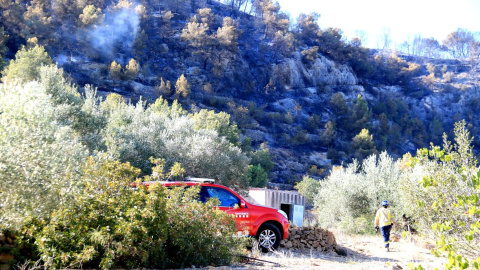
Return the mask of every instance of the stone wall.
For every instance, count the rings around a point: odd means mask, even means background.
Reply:
[[[305,249],[336,254],[338,251],[337,244],[333,233],[325,229],[314,227],[300,227],[290,226],[289,231],[289,237],[281,242],[281,247],[289,249]]]

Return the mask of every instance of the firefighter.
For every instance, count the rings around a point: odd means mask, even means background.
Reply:
[[[378,232],[379,227],[382,234],[385,246],[385,250],[388,252],[390,251],[389,248],[390,232],[394,223],[397,228],[399,226],[398,225],[396,221],[392,216],[390,209],[388,209],[389,204],[387,200],[383,200],[381,204],[381,208],[377,210],[374,223],[375,223],[375,227]]]

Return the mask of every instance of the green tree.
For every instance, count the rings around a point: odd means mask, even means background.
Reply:
[[[40,70],[42,66],[52,65],[52,60],[48,54],[42,46],[37,45],[30,49],[25,48],[25,47],[18,51],[15,56],[15,60],[11,60],[9,64],[2,73],[3,77],[3,81],[12,81],[16,80],[22,83],[40,79]]]
[[[28,217],[46,221],[51,213],[60,207],[68,205],[81,189],[77,180],[80,174],[79,169],[89,153],[74,128],[73,122],[77,122],[75,114],[79,117],[82,113],[75,97],[71,95],[74,88],[70,88],[56,76],[50,76],[52,67],[45,67],[40,70],[39,80],[24,85],[5,83],[0,85],[0,106],[2,110],[0,118],[0,193],[4,195],[0,197],[0,229],[19,229],[28,221]]]
[[[436,117],[435,116],[429,124],[429,129],[430,141],[434,143],[434,144],[438,144],[440,142],[440,138],[442,138],[442,134],[444,133],[444,129],[443,122],[441,121]]]
[[[447,47],[447,48],[454,58],[469,58],[471,53],[474,46],[472,46],[475,42],[474,34],[465,29],[460,28],[455,31],[449,34],[445,40],[443,41],[443,45]]]
[[[43,41],[43,44],[48,43],[52,37],[54,30],[52,26],[52,20],[53,22],[52,14],[50,9],[52,5],[49,1],[41,0],[32,0],[28,6],[23,16],[23,20],[25,24],[21,34],[26,39],[36,37]]]
[[[110,78],[114,81],[116,80],[120,80],[123,78],[122,69],[121,65],[115,61],[113,61],[110,66],[109,69],[109,74]]]
[[[276,58],[286,57],[290,57],[292,53],[294,44],[294,37],[292,33],[284,33],[281,31],[277,31],[275,34],[273,41],[273,46]]]
[[[239,247],[242,241],[235,237],[236,225],[233,217],[214,209],[217,201],[213,200],[203,203],[198,201],[199,187],[186,188],[182,186],[168,189],[159,185],[150,185],[148,189],[137,180],[137,189],[124,188],[135,181],[140,171],[127,163],[121,163],[101,156],[97,160],[90,158],[82,168],[83,174],[80,181],[85,184],[84,190],[72,203],[61,208],[53,214],[49,223],[39,232],[34,235],[47,268],[83,267],[107,269],[116,268],[181,268],[193,265],[223,265],[232,262],[236,253],[241,252]],[[165,176],[177,174],[178,167],[164,173],[163,161],[151,159],[158,165],[154,171],[160,172]],[[143,178],[150,182],[154,176]],[[154,179],[166,180],[161,176]]]
[[[373,233],[372,226],[373,215],[384,198],[388,198],[392,205],[392,210],[398,213],[397,209],[402,209],[403,204],[403,200],[399,190],[399,182],[402,176],[401,165],[400,161],[396,161],[385,152],[383,152],[379,155],[372,155],[365,159],[360,163],[356,160],[345,167],[334,167],[327,178],[319,182],[320,186],[315,197],[315,202],[314,206],[317,211],[317,215],[320,226],[325,228],[332,227],[339,227],[351,232],[360,233]]]
[[[334,124],[330,121],[328,121],[325,125],[325,130],[320,134],[319,138],[322,145],[327,146],[331,146],[335,141],[337,136],[337,132]]]
[[[423,173],[419,178],[407,180],[406,187],[410,187],[409,191],[419,224],[425,232],[436,240],[437,245],[435,249],[438,254],[443,253],[447,254],[449,259],[445,269],[465,269],[471,266],[478,268],[480,247],[480,226],[479,222],[480,212],[478,207],[480,184],[480,174],[471,144],[472,139],[464,121],[455,123],[454,129],[455,139],[453,145],[444,134],[443,147],[431,145],[430,149],[418,149],[416,157],[409,163],[414,167],[419,167],[423,169]]]
[[[304,44],[311,46],[315,44],[315,40],[317,37],[320,30],[318,23],[318,19],[320,18],[320,14],[316,13],[311,13],[309,14],[300,14],[297,20],[296,33],[299,40],[303,41]]]
[[[232,144],[237,145],[239,141],[239,131],[237,125],[233,122],[232,124],[230,120],[230,115],[224,112],[216,113],[211,110],[202,109],[198,112],[193,114],[192,118],[195,120],[195,129],[208,129],[217,131],[219,135],[227,138]]]
[[[266,172],[270,172],[274,167],[274,163],[272,159],[268,146],[269,145],[265,142],[260,145],[260,149],[259,149],[255,151],[250,154],[251,160],[250,164],[255,165],[260,165]]]
[[[134,80],[137,76],[139,72],[140,68],[140,67],[136,60],[132,58],[126,66],[125,69],[125,78],[128,80]]]
[[[156,88],[160,96],[164,95],[168,95],[167,96],[171,94],[171,84],[169,80],[165,81],[164,80],[163,78],[159,78],[161,79],[160,84],[161,85],[157,85]]]
[[[249,185],[252,187],[258,187],[262,188],[267,186],[267,182],[268,182],[267,178],[267,174],[262,167],[263,166],[257,165],[249,165],[248,168],[248,176]]]
[[[298,190],[301,195],[305,197],[307,201],[311,204],[313,204],[316,197],[319,191],[320,187],[320,181],[316,180],[309,176],[304,176],[302,180],[295,185],[294,188]]]
[[[216,40],[223,46],[231,48],[236,48],[237,44],[238,35],[233,19],[229,17],[225,17],[224,19],[223,17],[223,24],[221,28],[218,28],[216,35]]]
[[[354,153],[354,157],[360,160],[362,160],[366,157],[377,152],[373,139],[373,135],[370,135],[368,129],[362,129],[360,133],[355,136],[352,140],[352,146]]]
[[[371,111],[369,110],[367,101],[360,95],[358,95],[354,106],[352,111],[352,115],[350,119],[350,121],[352,121],[351,125],[351,129],[353,132],[357,132],[359,130],[367,127],[367,124],[370,119],[371,115]]]
[[[93,5],[88,5],[83,9],[83,13],[79,15],[79,19],[82,25],[84,26],[88,26],[102,23],[105,17],[105,16],[100,8],[97,8]]]
[[[177,96],[181,96],[185,98],[189,96],[190,92],[190,85],[188,82],[188,81],[184,75],[183,73],[178,79],[175,84],[175,92]]]
[[[1,26],[0,29],[0,70],[3,70],[4,64],[5,64],[4,59],[5,54],[7,50],[7,48],[5,45],[6,42],[8,38],[8,36],[5,31],[3,26]]]
[[[384,136],[388,136],[390,129],[389,119],[385,113],[381,113],[379,116],[379,131],[380,135]]]
[[[182,30],[181,36],[180,36],[182,40],[184,40],[188,42],[190,46],[197,48],[203,48],[207,45],[208,45],[211,40],[211,38],[208,34],[207,32],[209,28],[207,24],[203,23],[199,23],[194,21],[187,23],[186,27]]]
[[[141,169],[143,173],[150,174],[152,167],[149,157],[160,157],[165,158],[167,167],[171,166],[176,162],[181,163],[188,175],[218,179],[218,182],[238,190],[244,190],[248,185],[246,176],[249,159],[243,154],[239,148],[233,145],[224,136],[219,136],[216,131],[209,129],[195,129],[195,121],[175,100],[170,106],[166,100],[160,98],[153,104],[147,106],[145,102],[141,101],[134,105],[126,103],[118,98],[108,99],[99,105],[108,117],[107,125],[101,132],[107,152],[122,162],[129,162],[134,166]]]
[[[336,92],[338,93],[333,94],[332,99],[331,97],[330,104],[332,105],[332,109],[336,116],[336,122],[339,127],[345,129],[349,130],[351,126],[350,117],[351,111],[347,104],[347,102],[341,92]]]
[[[261,19],[260,24],[258,28],[262,31],[263,39],[270,37],[274,37],[275,33],[278,31],[286,32],[290,24],[289,18],[284,14],[280,13],[280,8],[279,4],[270,0],[258,0],[260,1],[255,1],[254,6],[256,12]]]

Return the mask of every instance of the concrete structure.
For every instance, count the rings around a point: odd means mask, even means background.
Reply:
[[[293,222],[297,226],[302,226],[304,213],[305,199],[300,193],[293,191],[275,190],[269,189],[253,188],[249,190],[249,202],[256,204],[262,205],[282,210],[287,214],[288,220]]]

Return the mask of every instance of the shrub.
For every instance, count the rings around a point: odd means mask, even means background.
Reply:
[[[470,261],[478,269],[480,246],[480,225],[479,221],[480,213],[478,206],[480,186],[480,173],[471,144],[473,140],[465,126],[465,121],[456,122],[454,130],[455,140],[453,144],[447,140],[445,133],[443,148],[433,145],[428,149],[418,149],[416,157],[409,163],[414,167],[423,167],[423,174],[407,183],[407,194],[411,196],[412,206],[424,232],[433,237],[437,243],[436,254],[444,252],[448,254],[449,260],[446,266],[447,269],[466,269]]]
[[[48,54],[42,46],[36,45],[35,47],[28,49],[24,47],[16,53],[15,60],[11,60],[9,64],[2,73],[4,81],[12,81],[16,80],[22,83],[25,83],[31,81],[40,79],[40,68],[43,66],[47,66],[52,65],[52,60]]]
[[[0,107],[2,111],[0,118],[0,192],[0,229],[19,229],[26,220],[26,216],[33,216],[40,219],[44,219],[55,209],[60,205],[67,204],[78,190],[76,177],[80,174],[78,169],[84,161],[88,154],[87,149],[81,143],[70,122],[76,117],[71,117],[71,108],[79,108],[74,105],[60,102],[60,94],[47,91],[48,86],[43,82],[31,82],[22,86],[17,84],[4,84],[0,86]]]
[[[361,165],[355,160],[345,168],[339,167],[334,168],[331,173],[325,180],[320,182],[319,192],[316,194],[314,204],[318,217],[320,225],[326,227],[336,226],[351,232],[367,232],[368,228],[363,227],[373,223],[374,215],[382,200],[387,199],[391,202],[393,210],[398,209],[397,207],[402,204],[398,189],[398,183],[401,172],[399,162],[394,162],[392,158],[384,152],[378,156],[372,155],[365,159]],[[364,220],[370,220],[371,222],[365,224]]]
[[[274,163],[272,160],[271,154],[270,154],[267,141],[265,142],[260,145],[260,149],[250,153],[251,160],[250,164],[255,165],[260,165],[267,173],[274,169]]]
[[[145,105],[142,101],[135,105],[127,104],[121,100],[114,101],[113,97],[100,104],[108,118],[108,123],[103,133],[108,152],[123,162],[131,162],[133,166],[140,168],[145,174],[149,174],[152,166],[148,159],[152,156],[158,158],[165,158],[169,167],[175,162],[181,163],[185,168],[187,175],[219,179],[220,183],[234,188],[245,189],[248,185],[246,178],[248,159],[239,148],[233,145],[224,137],[219,136],[218,132],[211,129],[216,129],[235,140],[236,127],[227,125],[229,119],[227,114],[199,114],[193,117],[189,115],[175,102],[170,106],[164,99],[159,99],[145,110]],[[202,125],[197,125],[197,119],[207,119],[209,115],[213,118]]]
[[[309,203],[313,203],[316,196],[319,190],[320,186],[320,181],[314,179],[308,176],[304,176],[302,180],[296,184],[294,188],[298,190],[301,195],[304,196]]]
[[[137,190],[126,188],[141,171],[128,164],[109,160],[101,157],[97,160],[90,158],[83,168],[84,172],[85,191],[76,197],[73,203],[65,206],[54,212],[49,223],[35,236],[43,260],[48,267],[56,268],[87,267],[99,267],[106,270],[115,267],[129,267],[181,268],[190,266],[223,265],[231,263],[235,254],[239,252],[240,239],[234,237],[236,230],[234,218],[214,208],[216,201],[210,201],[204,204],[196,200],[199,191],[198,187],[185,188],[181,187],[170,189],[157,185],[152,185],[148,190],[140,184]],[[151,180],[149,176],[144,180]]]
[[[249,185],[252,187],[266,187],[268,182],[267,177],[267,172],[263,169],[261,165],[249,165],[248,168],[249,169],[248,173],[248,177]]]

